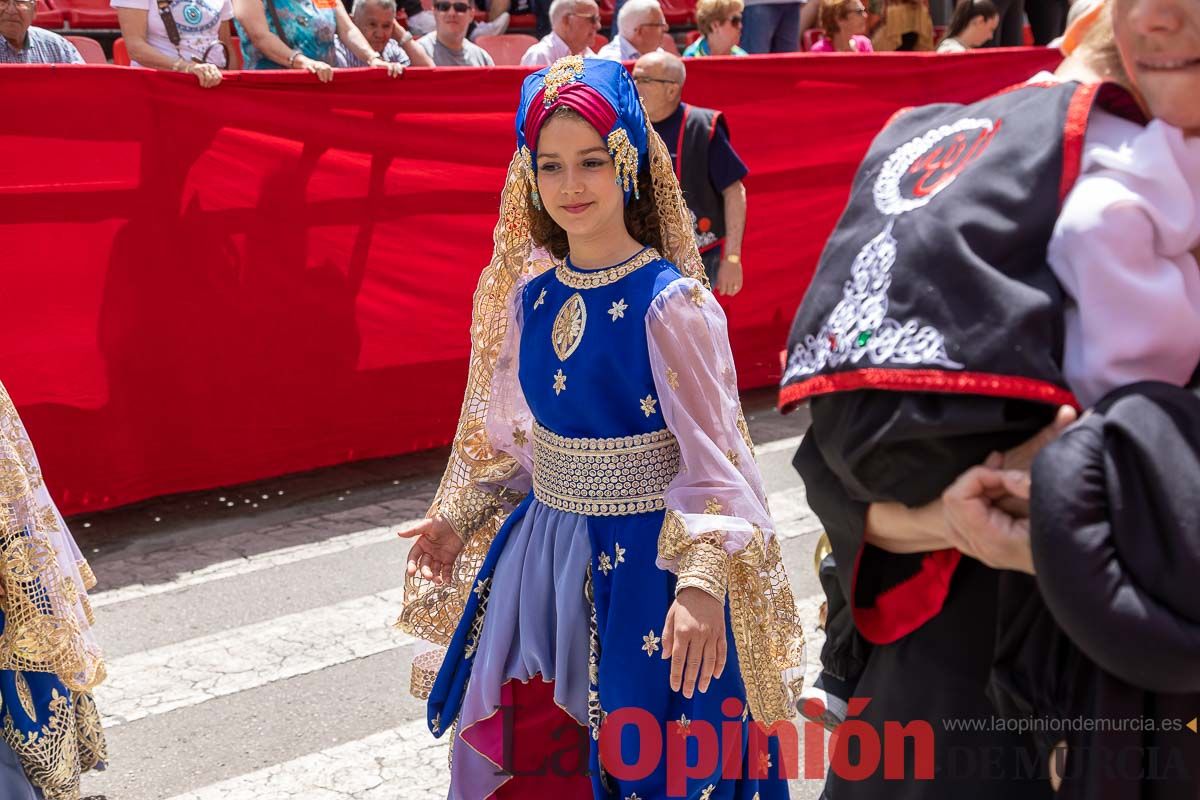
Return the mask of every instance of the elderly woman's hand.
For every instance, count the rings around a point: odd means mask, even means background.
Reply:
[[[942,494],[942,506],[946,521],[947,537],[951,544],[962,552],[995,569],[1008,569],[1034,574],[1028,519],[1013,516],[1001,507],[1001,501],[1011,498],[1028,503],[1030,487],[1029,472],[1002,470],[980,465],[964,473]]]
[[[294,61],[294,68],[306,70],[316,75],[320,82],[327,83],[333,80],[334,75],[334,71],[332,66],[322,61],[311,59],[303,55],[298,55]]]
[[[391,78],[399,77],[404,72],[404,66],[401,64],[389,62],[380,57],[375,57],[369,62],[368,66],[378,68],[385,68]]]
[[[199,83],[202,88],[212,88],[218,85],[222,82],[223,78],[221,71],[216,65],[208,63],[198,63],[192,62],[185,67],[184,71],[197,77]]]

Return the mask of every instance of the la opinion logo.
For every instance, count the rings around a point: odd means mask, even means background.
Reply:
[[[873,190],[874,201],[879,211],[886,215],[897,216],[924,206],[952,183],[964,170],[987,150],[1001,127],[1001,120],[967,118],[935,129],[904,144],[890,155],[881,169]]]

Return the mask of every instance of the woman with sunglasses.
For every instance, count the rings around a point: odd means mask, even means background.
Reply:
[[[186,72],[195,76],[203,88],[212,88],[221,83],[221,70],[228,68],[228,57],[231,38],[230,21],[234,15],[231,0],[172,0],[160,6],[157,0],[111,0],[111,6],[117,10],[119,24],[132,64],[156,69]]]
[[[386,70],[394,78],[403,72],[402,65],[388,62],[370,46],[351,18],[341,0],[232,0],[244,58],[244,68],[248,70],[279,69],[301,69],[315,74],[323,84],[332,80],[336,54],[335,43],[337,39],[364,64]]]
[[[684,57],[721,56],[748,56],[748,52],[739,46],[742,30],[743,0],[699,0],[696,6],[696,18],[697,26],[702,35],[682,52]]]
[[[810,52],[824,53],[835,52],[847,52],[868,53],[873,52],[872,41],[866,36],[868,11],[862,0],[822,0],[820,11],[820,19],[825,35],[811,47]]]

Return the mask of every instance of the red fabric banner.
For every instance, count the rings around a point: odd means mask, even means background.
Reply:
[[[236,483],[337,463],[443,445],[453,434],[465,378],[471,293],[491,250],[490,236],[514,139],[512,123],[523,68],[412,70],[396,81],[367,70],[338,73],[331,86],[299,73],[238,73],[214,90],[201,90],[189,76],[118,67],[0,67],[0,93],[14,100],[0,132],[1,378],[18,404],[63,512],[100,509],[156,495]],[[685,100],[726,111],[735,146],[750,168],[745,291],[727,305],[742,387],[769,385],[777,378],[788,325],[846,195],[854,169],[873,135],[898,107],[937,101],[969,101],[1024,79],[1058,60],[1052,51],[1018,50],[935,57],[918,55],[761,57],[690,61]]]

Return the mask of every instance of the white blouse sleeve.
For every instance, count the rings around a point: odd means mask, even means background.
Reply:
[[[508,477],[493,484],[522,493],[530,491],[532,484],[532,431],[533,417],[525,398],[519,380],[519,360],[521,333],[523,326],[523,294],[530,277],[519,280],[510,299],[507,331],[498,356],[492,379],[487,412],[485,418],[485,430],[489,446],[511,455],[520,467]]]
[[[1084,156],[1084,173],[1066,200],[1048,250],[1049,264],[1073,301],[1065,311],[1064,372],[1068,384],[1084,406],[1091,405],[1116,387],[1149,379],[1185,386],[1200,360],[1200,270],[1191,252],[1200,241],[1200,141],[1187,139],[1177,130],[1156,121],[1129,141],[1115,146],[1105,143],[1089,147]]]
[[[667,525],[676,524],[690,542],[704,541],[723,548],[724,554],[734,555],[760,534],[764,545],[774,533],[760,474],[752,452],[741,409],[725,314],[712,294],[695,279],[685,278],[674,281],[652,302],[646,317],[650,362],[663,416],[681,446],[681,471],[666,490]],[[679,558],[665,558],[661,546],[657,566],[683,575]],[[723,589],[709,593],[723,595]]]

